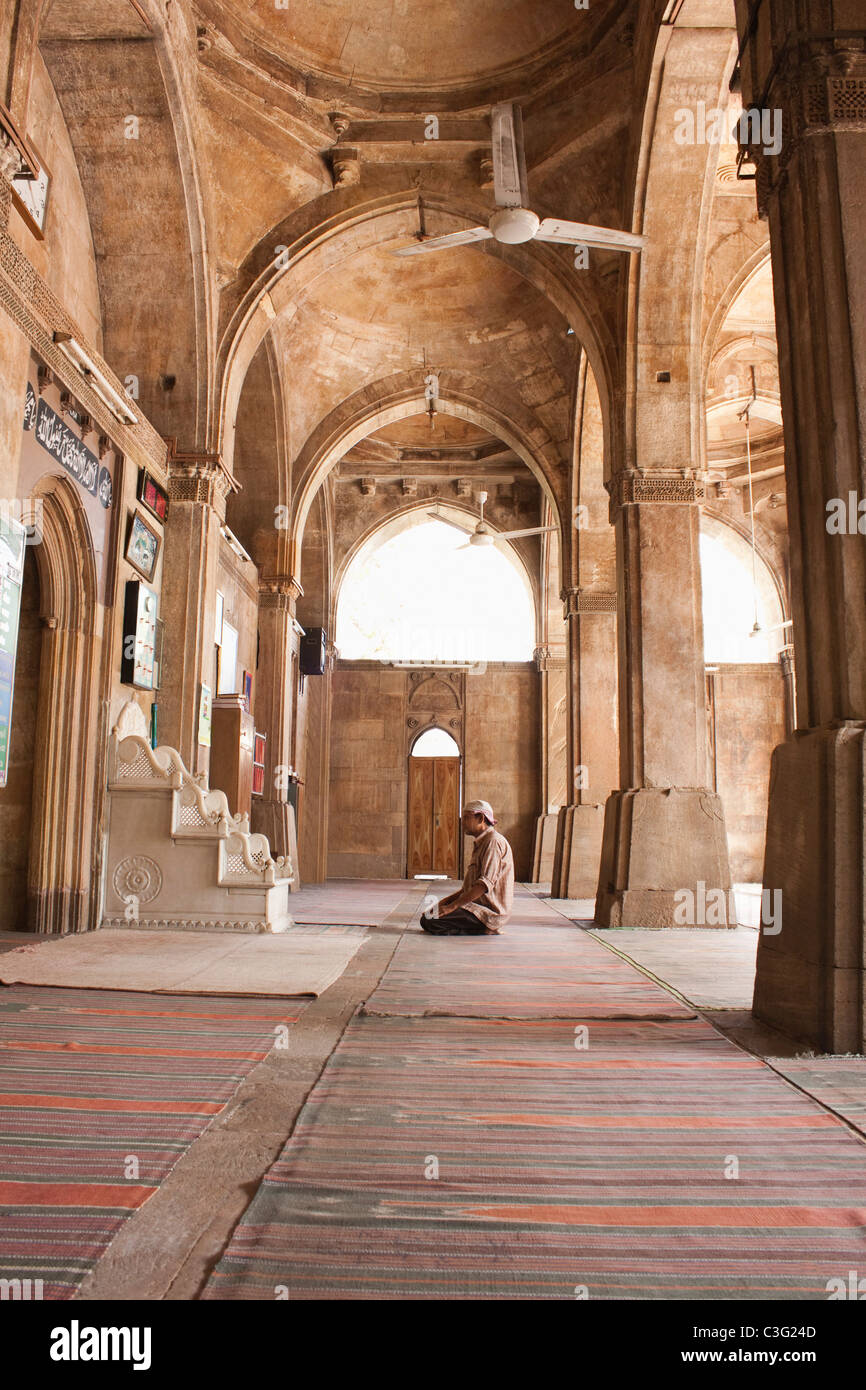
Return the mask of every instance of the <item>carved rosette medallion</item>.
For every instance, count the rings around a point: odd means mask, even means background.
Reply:
[[[119,898],[124,902],[133,896],[141,904],[148,903],[157,897],[162,887],[163,878],[158,864],[152,859],[146,856],[133,856],[120,861],[116,867],[113,878],[113,886]]]

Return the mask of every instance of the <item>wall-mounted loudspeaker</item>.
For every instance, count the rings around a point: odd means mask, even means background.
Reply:
[[[323,675],[325,671],[326,649],[327,638],[325,628],[308,628],[301,639],[299,654],[300,672],[302,676],[313,675]]]

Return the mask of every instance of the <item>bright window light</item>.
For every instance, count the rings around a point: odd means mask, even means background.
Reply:
[[[432,728],[425,731],[416,741],[412,748],[411,753],[412,757],[459,757],[460,753],[458,744],[446,731],[439,728]]]
[[[468,538],[449,526],[418,513],[401,519],[396,534],[383,527],[351,561],[342,584],[338,603],[336,644],[342,659],[432,662],[530,661],[535,647],[535,614],[529,582],[520,561],[508,546],[467,547]],[[441,509],[463,525],[473,524],[466,511]]]
[[[755,612],[751,548],[748,542],[733,528],[706,516],[702,522],[700,542],[703,606],[704,652],[706,664],[775,662],[780,648],[789,640],[788,629],[781,628],[784,616],[776,587],[769,569],[761,557],[757,556],[757,613],[760,631],[753,635]]]

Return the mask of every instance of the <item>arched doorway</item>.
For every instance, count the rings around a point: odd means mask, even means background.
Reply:
[[[33,818],[34,762],[38,743],[37,718],[41,661],[40,587],[36,561],[31,548],[27,546],[24,555],[9,738],[7,774],[0,796],[0,843],[3,847],[0,865],[0,931],[24,930],[27,924],[27,886]]]
[[[11,722],[9,782],[0,791],[0,837],[5,848],[2,860],[0,924],[2,929],[47,932],[80,932],[92,925],[96,882],[94,840],[102,810],[105,715],[96,696],[98,611],[96,571],[88,523],[75,489],[66,479],[46,475],[32,491],[33,502],[40,508],[38,541],[25,552]]]
[[[453,878],[459,875],[460,840],[459,827],[461,758],[458,744],[445,730],[434,726],[423,732],[415,741],[410,752],[409,763],[408,856],[407,878],[433,874]]]

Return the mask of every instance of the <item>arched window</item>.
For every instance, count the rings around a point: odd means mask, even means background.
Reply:
[[[753,584],[752,555],[750,544],[731,526],[705,515],[701,524],[700,549],[703,603],[704,657],[707,664],[775,662],[780,649],[789,639],[779,594],[771,572],[763,559],[757,555]],[[755,632],[756,608],[759,627]]]
[[[340,589],[336,627],[336,645],[342,658],[430,662],[531,661],[535,644],[535,610],[526,570],[510,545],[469,546],[457,530],[418,512],[397,519],[371,537],[349,564]],[[466,512],[450,508],[450,514],[464,526],[473,521]]]
[[[412,757],[460,757],[460,749],[454,738],[444,730],[435,727],[427,730],[419,736],[412,748],[411,753]]]

